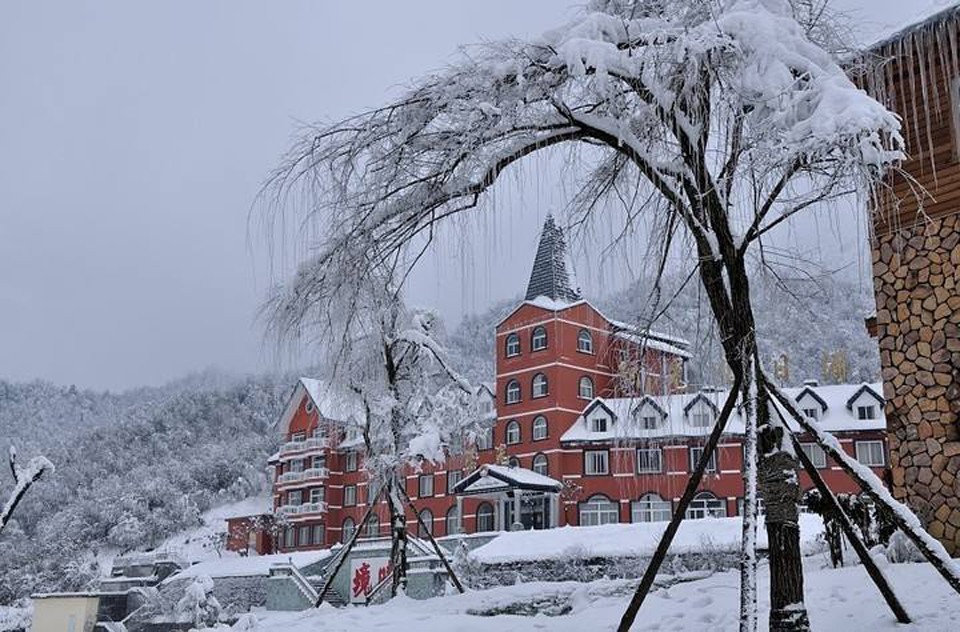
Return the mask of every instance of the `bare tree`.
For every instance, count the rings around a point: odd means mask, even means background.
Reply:
[[[792,217],[852,192],[870,195],[903,157],[899,119],[853,85],[837,62],[832,16],[822,3],[803,0],[594,0],[578,18],[537,40],[481,45],[456,65],[419,81],[398,101],[336,123],[307,130],[264,189],[266,207],[280,214],[306,200],[306,216],[326,228],[309,282],[322,287],[344,265],[361,272],[406,253],[412,266],[433,238],[436,225],[478,206],[502,174],[536,153],[566,149],[581,188],[571,209],[576,221],[611,221],[609,211],[617,206],[627,217],[622,242],[636,238],[635,226],[650,227],[661,264],[676,253],[694,263],[716,324],[725,360],[738,384],[748,432],[745,484],[744,556],[741,566],[741,630],[756,627],[756,558],[754,548],[757,487],[765,502],[771,573],[770,627],[774,630],[809,630],[804,600],[798,521],[798,462],[786,427],[774,413],[771,388],[760,362],[750,290],[749,257],[763,255],[763,238]],[[367,244],[362,257],[345,255],[359,238]],[[636,610],[624,617],[621,628],[629,628]]]
[[[14,479],[14,488],[5,504],[0,510],[0,533],[11,518],[13,512],[32,484],[38,480],[45,472],[54,472],[54,466],[49,460],[42,456],[33,457],[24,468],[17,464],[17,452],[14,446],[11,446],[9,452],[9,466]]]

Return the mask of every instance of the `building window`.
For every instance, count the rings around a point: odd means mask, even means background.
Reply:
[[[819,408],[804,408],[802,412],[805,417],[815,420],[819,418]]]
[[[665,500],[655,493],[649,493],[642,496],[631,504],[631,518],[633,523],[646,522],[664,522],[671,520],[672,510],[670,501]]]
[[[690,447],[689,454],[690,460],[689,467],[689,471],[692,472],[696,469],[697,462],[698,463],[705,448],[702,446]],[[716,449],[711,455],[706,467],[705,472],[709,473],[713,473],[717,471],[716,454],[717,456]]]
[[[312,469],[318,469],[326,467],[326,459],[325,455],[319,455],[312,457],[311,466]]]
[[[456,505],[450,507],[446,513],[445,522],[446,535],[454,535],[460,533],[460,524],[459,515]]]
[[[658,473],[662,472],[662,452],[660,448],[639,448],[637,451],[637,471],[639,474],[650,473]]]
[[[345,544],[348,542],[353,535],[355,530],[355,521],[349,517],[344,520],[342,527],[341,541]]]
[[[521,440],[521,432],[519,422],[516,420],[512,420],[507,423],[505,436],[507,445],[518,444]]]
[[[709,412],[705,410],[698,410],[692,412],[690,415],[690,424],[696,427],[707,427],[713,422],[713,415]]]
[[[434,495],[434,476],[430,473],[425,475],[420,475],[418,479],[418,495],[420,498],[431,497]]]
[[[295,472],[299,473],[304,471],[304,459],[294,459],[289,462],[288,472]]]
[[[877,419],[877,412],[876,414],[877,407],[873,405],[865,405],[861,406],[857,406],[857,414],[858,420],[872,420]]]
[[[295,547],[295,530],[293,527],[289,527],[284,530],[284,548],[291,549]]]
[[[354,451],[350,451],[345,454],[345,461],[344,470],[347,472],[353,472],[358,470],[358,453]]]
[[[313,532],[312,541],[314,545],[324,546],[325,540],[325,532],[324,525],[318,524],[313,526],[312,530]]]
[[[355,506],[357,503],[357,489],[355,485],[345,485],[343,489],[343,506],[347,507],[351,506]]]
[[[493,531],[495,527],[494,520],[494,510],[491,504],[485,502],[479,504],[476,511],[476,532],[486,532]]]
[[[539,326],[533,330],[531,338],[531,345],[532,351],[537,351],[547,349],[547,333],[545,327]]]
[[[826,468],[826,456],[824,450],[819,445],[811,443],[802,443],[801,448],[816,468],[821,469]]]
[[[597,526],[607,524],[614,524],[619,522],[619,512],[618,505],[602,494],[598,494],[590,497],[587,501],[580,504],[579,513],[579,524],[582,526]]]
[[[533,458],[532,465],[532,470],[538,474],[545,476],[548,476],[548,460],[545,454],[540,453]]]
[[[538,373],[533,377],[532,384],[532,397],[536,398],[545,397],[548,393],[548,384],[546,376],[542,373]]]
[[[288,492],[287,497],[287,504],[290,505],[297,506],[302,504],[302,490],[293,490]]]
[[[511,380],[506,384],[505,400],[507,404],[511,404],[519,402],[521,398],[521,392],[520,383],[516,380]]]
[[[309,546],[311,543],[311,527],[308,525],[304,525],[299,527],[298,542],[300,547]]]
[[[433,524],[433,513],[428,509],[422,509],[419,514],[420,520],[418,523],[418,537],[427,537],[427,535],[432,534]]]
[[[493,448],[494,438],[494,428],[491,426],[482,430],[477,437],[476,442],[478,451],[483,450],[489,450]]]
[[[658,428],[659,424],[659,420],[657,415],[640,415],[640,425],[641,429],[646,430],[654,430]]]
[[[593,343],[591,333],[585,329],[581,329],[578,335],[577,346],[578,351],[593,354]]]
[[[306,440],[306,432],[300,431],[301,432],[296,432],[291,435],[291,442],[302,442]]]
[[[313,402],[308,398],[305,404],[305,412],[308,414],[312,414],[315,409]]]
[[[375,514],[371,514],[366,522],[365,533],[366,537],[376,537],[379,535],[380,527],[379,518]]]
[[[548,436],[548,425],[546,417],[542,415],[538,415],[533,421],[532,430],[532,438],[534,441],[545,440]]]
[[[505,346],[506,356],[511,357],[519,355],[521,351],[519,334],[511,333],[506,338]]]
[[[609,425],[609,421],[607,417],[590,417],[590,428],[591,432],[607,432]]]
[[[508,467],[513,468],[519,468],[520,466],[520,460],[516,456],[512,456],[508,459],[507,463]]]
[[[593,399],[594,395],[594,385],[592,380],[590,377],[584,376],[580,378],[579,383],[578,394],[581,399]]]
[[[709,492],[700,492],[694,498],[689,505],[685,515],[686,519],[698,519],[712,517],[726,517],[726,503]]]
[[[320,503],[324,502],[325,496],[325,488],[319,487],[310,489],[310,503]]]
[[[447,475],[447,494],[453,494],[455,486],[463,479],[463,474],[462,470],[448,470]]]
[[[605,475],[609,474],[609,455],[607,451],[603,450],[589,450],[584,452],[584,473],[587,475]]]
[[[859,441],[855,443],[856,453],[856,457],[859,462],[870,467],[881,467],[885,465],[885,453],[883,441],[873,440],[871,441]]]

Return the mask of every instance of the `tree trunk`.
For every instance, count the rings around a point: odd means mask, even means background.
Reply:
[[[391,481],[388,496],[388,501],[391,517],[391,569],[393,577],[393,582],[391,588],[391,597],[395,596],[400,592],[405,592],[407,583],[407,542],[406,519],[403,504],[400,498],[399,486],[404,484],[401,479],[394,477]]]

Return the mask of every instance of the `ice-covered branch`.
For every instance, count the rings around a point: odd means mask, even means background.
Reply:
[[[33,457],[23,468],[17,464],[17,452],[14,446],[11,446],[9,452],[9,466],[14,478],[14,488],[5,504],[0,510],[0,532],[5,527],[11,517],[13,512],[26,493],[30,486],[40,478],[46,472],[54,473],[54,466],[48,459],[42,456]]]

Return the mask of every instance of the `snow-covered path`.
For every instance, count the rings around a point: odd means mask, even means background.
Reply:
[[[421,601],[401,598],[382,606],[337,609],[328,606],[316,611],[293,613],[257,613],[260,632],[356,631],[377,630],[519,631],[548,630],[559,632],[580,632],[615,629],[634,582],[600,581],[588,584],[537,582]],[[822,557],[808,558],[806,594],[813,629],[820,632],[882,631],[886,630],[935,632],[959,629],[960,600],[927,563],[891,565],[885,571],[915,623],[904,627],[897,624],[864,571],[860,566],[838,569],[821,568]],[[640,612],[634,630],[733,630],[737,628],[738,574],[732,571],[657,591],[649,597]],[[573,609],[563,616],[474,615],[467,612],[524,601],[529,602],[560,595]],[[760,611],[767,610],[768,570],[763,565],[760,575]],[[760,629],[766,629],[766,619],[761,615]]]

